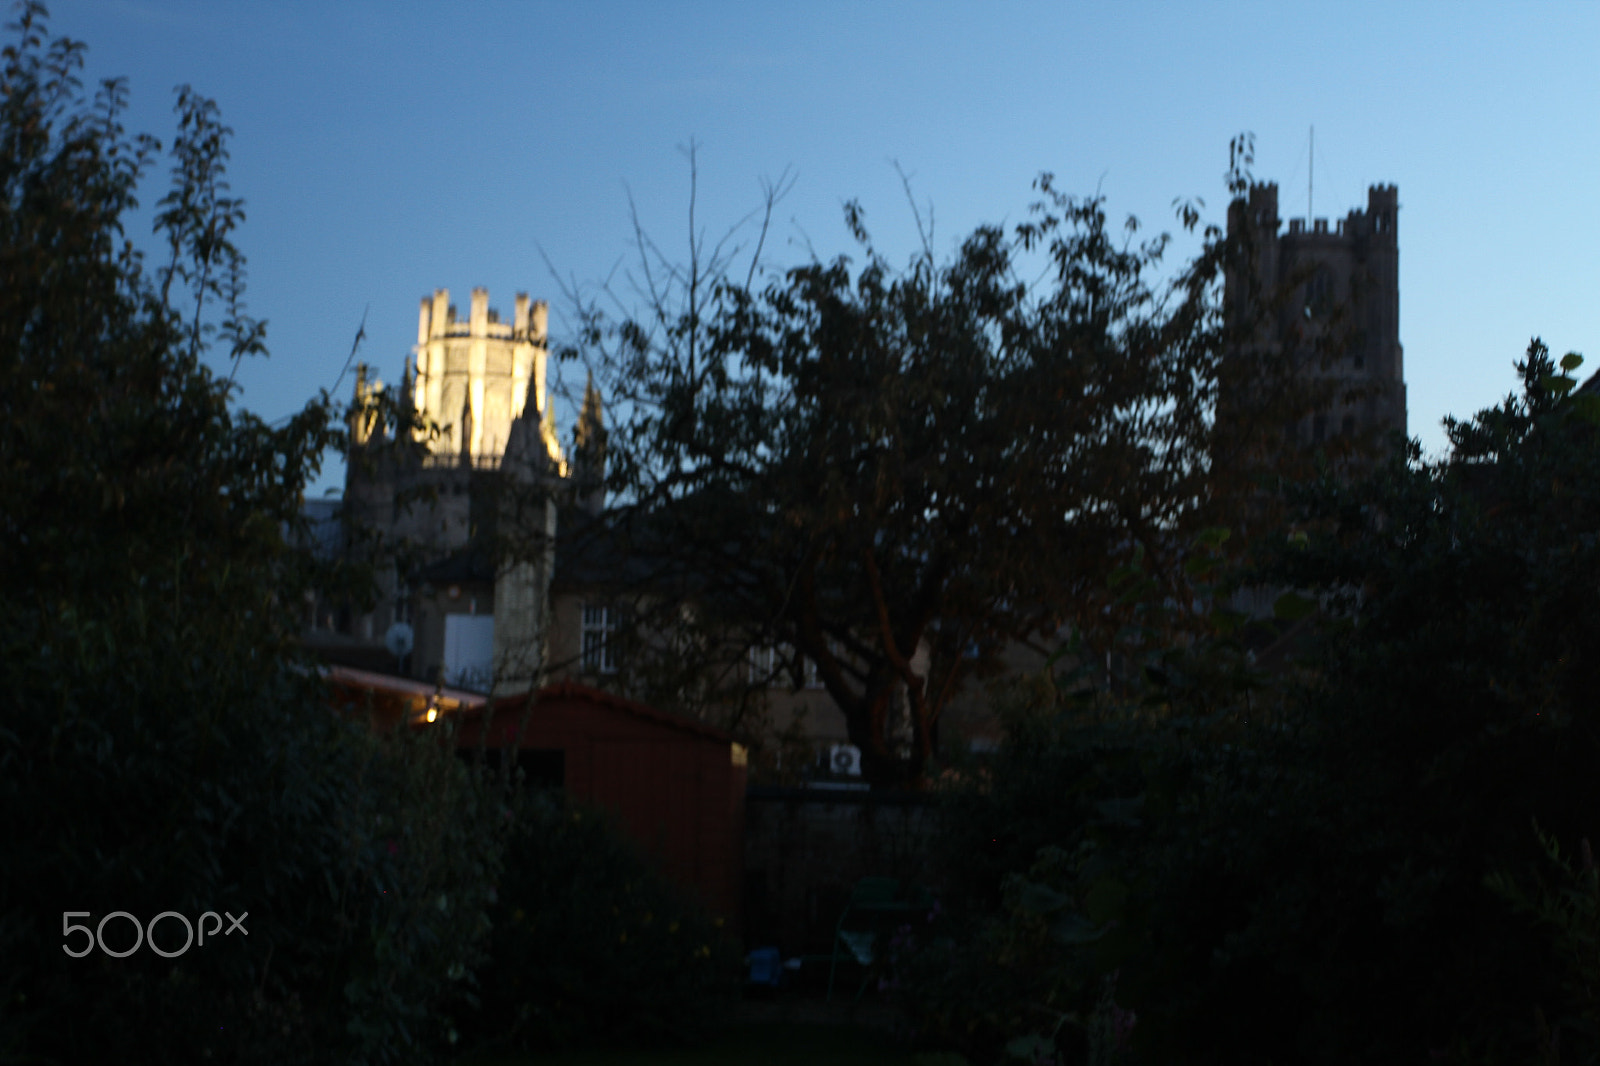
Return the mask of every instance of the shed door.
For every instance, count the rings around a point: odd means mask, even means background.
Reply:
[[[606,740],[595,744],[595,801],[617,813],[630,836],[662,864],[663,872],[686,883],[692,882],[697,862],[696,817],[700,791],[689,751],[682,744],[647,740]]]
[[[525,787],[532,789],[562,788],[565,784],[565,751],[561,749],[543,749],[523,748],[518,753],[515,762],[516,767],[523,771]],[[484,752],[485,765],[492,770],[499,771],[503,758],[503,749],[492,748]],[[466,761],[474,761],[478,755],[477,748],[470,746],[458,749],[458,754]]]

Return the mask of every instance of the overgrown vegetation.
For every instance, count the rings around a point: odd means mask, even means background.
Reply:
[[[1007,748],[985,783],[954,802],[950,843],[959,896],[955,932],[929,940],[911,998],[927,1036],[956,1042],[976,1059],[1169,1062],[1588,1062],[1596,1060],[1592,862],[1549,882],[1549,857],[1581,851],[1600,807],[1600,737],[1583,668],[1600,647],[1592,601],[1600,576],[1600,464],[1593,397],[1573,394],[1576,355],[1556,367],[1537,340],[1519,365],[1523,389],[1496,407],[1450,427],[1451,456],[1426,464],[1413,452],[1357,485],[1327,479],[1293,493],[1298,522],[1266,548],[1251,579],[1301,591],[1284,605],[1321,604],[1287,634],[1298,649],[1278,673],[1253,676],[1233,617],[1215,610],[1216,632],[1184,649],[1129,642],[1127,683],[1113,693],[1060,680],[1017,698]]]
[[[0,59],[0,615],[0,919],[0,1062],[396,1063],[429,1061],[484,1036],[540,1048],[603,1039],[689,1038],[702,1031],[732,985],[728,946],[719,929],[665,886],[593,817],[543,808],[456,756],[448,731],[375,733],[366,721],[341,718],[297,638],[305,592],[370,598],[371,570],[325,564],[299,549],[302,495],[326,449],[347,447],[341,412],[325,394],[274,426],[231,406],[235,386],[206,366],[264,354],[265,325],[245,313],[243,255],[231,242],[245,211],[225,182],[228,134],[215,103],[187,88],[179,90],[170,186],[155,214],[158,262],[152,273],[121,226],[161,145],[122,128],[126,86],[108,81],[91,98],[79,87],[84,45],[48,36],[43,6],[25,4]]]
[[[648,531],[644,542],[705,622],[707,664],[734,648],[781,648],[774,677],[814,677],[844,714],[866,776],[877,784],[921,784],[943,709],[969,680],[996,674],[1009,647],[1049,647],[1066,623],[1100,641],[1118,624],[1103,579],[1141,550],[1149,576],[1180,604],[1189,601],[1178,546],[1236,506],[1258,475],[1290,458],[1274,436],[1307,399],[1277,380],[1301,353],[1257,359],[1255,318],[1222,312],[1224,270],[1246,266],[1247,241],[1202,222],[1193,204],[1179,209],[1179,223],[1202,239],[1199,255],[1163,278],[1169,235],[1146,236],[1133,218],[1118,233],[1101,198],[1068,196],[1043,174],[1025,223],[977,228],[947,260],[935,253],[930,225],[920,226],[924,245],[905,268],[894,268],[874,246],[859,204],[845,210],[861,256],[818,260],[762,278],[758,247],[743,280],[735,275],[733,248],[693,233],[686,263],[673,263],[642,236],[638,307],[580,304],[581,355],[597,369],[618,413],[608,475],[620,526]],[[1228,182],[1236,195],[1248,186],[1249,144],[1236,141]],[[1245,395],[1253,400],[1220,425],[1209,416],[1220,394]],[[1279,294],[1250,292],[1250,315],[1270,315]],[[783,192],[781,182],[769,194],[766,218]]]
[[[706,1038],[736,997],[739,968],[732,933],[680,889],[664,880],[599,810],[565,802],[558,792],[536,794],[508,849],[498,902],[489,912],[495,928],[491,961],[481,974],[481,1006],[463,1014],[462,1028],[480,1045],[501,1050],[544,1052],[592,1045],[656,1048],[680,1046]]]
[[[341,444],[333,405],[321,396],[281,426],[230,409],[231,385],[205,367],[208,352],[233,360],[262,353],[265,328],[243,308],[244,259],[230,241],[244,213],[224,181],[228,134],[212,101],[180,89],[171,185],[155,216],[162,261],[152,275],[121,227],[160,145],[122,129],[125,85],[108,81],[90,98],[79,87],[83,45],[47,36],[43,7],[24,4],[0,61],[0,651],[0,810],[0,1060],[34,1062],[397,1062],[422,1060],[451,1040],[445,1006],[464,995],[481,954],[504,820],[497,792],[443,748],[402,733],[385,739],[333,715],[315,667],[296,653],[297,609],[310,585],[356,587],[356,576],[318,570],[288,546],[303,491],[325,448]],[[184,919],[211,935],[185,949]],[[74,923],[102,933],[88,951]]]
[[[1600,1060],[1594,826],[1600,806],[1600,734],[1586,666],[1599,658],[1600,397],[1575,390],[1579,360],[1529,346],[1518,394],[1450,429],[1451,455],[1425,464],[1414,449],[1360,478],[1279,485],[1290,523],[1254,540],[1251,568],[1235,569],[1236,546],[1196,461],[1218,441],[1206,418],[1224,335],[1211,301],[1219,243],[1163,303],[1140,278],[1161,249],[1109,242],[1100,203],[1059,197],[1045,184],[1040,214],[1012,243],[984,229],[944,268],[925,255],[897,274],[868,250],[867,265],[811,264],[759,290],[718,279],[720,305],[609,333],[654,404],[635,428],[685,480],[636,487],[663,522],[706,519],[692,572],[723,556],[730,584],[708,602],[817,666],[883,781],[919,773],[938,705],[907,665],[923,641],[948,681],[1008,639],[1090,613],[1105,621],[1007,702],[1007,747],[949,806],[950,899],[892,943],[885,986],[905,997],[923,1039],[985,1062],[1584,1062]],[[39,1062],[408,1062],[471,1043],[543,1050],[597,1037],[656,1042],[703,1033],[729,990],[729,944],[586,811],[511,795],[430,738],[339,720],[295,639],[303,592],[360,584],[290,549],[303,490],[325,448],[344,443],[327,396],[276,427],[230,408],[231,385],[204,365],[263,353],[265,330],[243,307],[244,259],[229,239],[244,215],[224,183],[227,135],[212,101],[180,91],[171,188],[155,217],[163,257],[152,274],[120,227],[159,145],[122,129],[122,84],[81,92],[82,45],[46,37],[42,7],[25,5],[0,66],[0,790],[0,1060]],[[130,953],[125,923],[81,955],[66,922],[237,914],[246,930],[178,951],[176,922]],[[1036,301],[1013,284],[1011,255],[1030,242],[1050,254],[1056,286]],[[1263,629],[1225,608],[1241,584],[1285,588],[1282,617]],[[1030,523],[1018,502],[1065,469],[1094,475],[1043,494],[1061,525]],[[911,752],[891,748],[884,692],[911,687]],[[1076,409],[1072,433],[1044,426],[1068,392],[1114,395],[1112,407]],[[1002,455],[1009,480],[951,464]]]

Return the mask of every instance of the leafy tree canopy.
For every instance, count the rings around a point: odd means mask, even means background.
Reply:
[[[500,800],[436,745],[381,740],[332,714],[324,685],[295,647],[305,590],[337,581],[292,547],[303,491],[326,447],[342,443],[334,408],[324,394],[280,426],[230,408],[231,383],[206,368],[208,351],[232,360],[263,352],[264,328],[243,307],[244,259],[231,242],[244,210],[226,185],[227,133],[214,102],[179,89],[170,187],[156,210],[157,264],[152,272],[122,227],[161,145],[122,126],[127,86],[110,80],[89,96],[79,85],[84,45],[47,35],[43,6],[24,3],[0,54],[0,597],[0,811],[0,1061],[389,1062],[416,1060],[447,1033],[441,1003],[461,993],[479,950],[497,857]],[[195,923],[205,911],[245,916],[245,932],[182,950],[182,923],[169,917],[151,933],[171,957],[145,946],[124,956],[63,952],[64,909],[94,926],[118,910],[142,924],[170,910]],[[104,928],[114,950],[136,941],[121,917]]]
[[[1104,578],[1137,554],[1174,603],[1191,601],[1181,555],[1193,535],[1232,509],[1256,465],[1218,462],[1261,440],[1249,427],[1283,422],[1266,404],[1218,427],[1213,415],[1224,375],[1245,373],[1239,340],[1251,327],[1221,314],[1222,272],[1244,250],[1214,226],[1202,230],[1203,250],[1168,281],[1159,280],[1169,237],[1144,238],[1132,218],[1120,234],[1109,226],[1103,199],[1065,195],[1046,174],[1027,220],[1011,230],[981,226],[942,262],[925,232],[923,249],[899,270],[876,251],[858,204],[845,212],[862,257],[814,261],[766,279],[732,277],[726,250],[695,242],[687,266],[668,267],[645,241],[645,311],[633,317],[587,308],[585,355],[602,367],[622,422],[611,436],[610,484],[657,551],[670,557],[734,644],[784,646],[795,678],[807,662],[845,714],[868,775],[879,782],[916,781],[932,755],[940,713],[968,679],[992,671],[1009,642],[1054,643],[1067,626],[1092,637],[1113,631],[1120,617]],[[1232,190],[1245,188],[1248,141],[1235,143]],[[1179,220],[1198,230],[1199,210],[1185,204]]]
[[[1538,340],[1519,364],[1520,392],[1450,428],[1451,455],[1425,464],[1415,448],[1362,480],[1325,479],[1293,488],[1289,528],[1263,541],[1263,579],[1300,590],[1319,608],[1301,620],[1298,671],[1241,679],[1226,628],[1181,650],[1146,642],[1137,701],[1115,693],[1087,705],[1065,685],[1040,689],[1016,724],[988,786],[971,789],[950,812],[952,869],[975,921],[964,938],[927,955],[918,1004],[938,1031],[994,1046],[1025,1037],[1068,1051],[1100,1039],[1087,1021],[1110,981],[1117,1010],[1137,1013],[1128,1048],[1137,1062],[1594,1061],[1596,1056],[1594,812],[1600,808],[1599,745],[1588,667],[1600,643],[1592,599],[1600,577],[1600,463],[1593,392],[1576,384],[1577,355],[1555,363]]]

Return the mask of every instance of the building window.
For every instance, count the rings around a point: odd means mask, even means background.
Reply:
[[[584,670],[601,674],[613,674],[617,672],[612,638],[617,629],[618,613],[615,607],[585,603],[582,607],[582,666]]]
[[[819,675],[817,663],[811,658],[798,656],[792,645],[784,644],[780,646],[759,646],[750,648],[748,654],[748,681],[752,686],[769,687],[783,687],[791,683],[805,689],[820,689],[824,687]],[[800,673],[795,677],[793,666],[798,661]]]
[[[752,685],[766,686],[771,684],[774,679],[774,668],[778,650],[770,646],[753,646],[748,653],[748,683]]]
[[[820,676],[818,663],[809,657],[804,660],[803,673],[803,684],[806,689],[822,689],[826,687]],[[826,641],[828,652],[837,661],[842,661],[845,657],[844,649],[838,641],[830,637]]]
[[[1318,267],[1307,283],[1305,314],[1307,318],[1326,318],[1332,309],[1333,299],[1333,286],[1330,272],[1326,265]]]

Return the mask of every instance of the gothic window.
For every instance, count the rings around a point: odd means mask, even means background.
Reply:
[[[1333,299],[1333,287],[1331,273],[1326,264],[1318,267],[1306,284],[1305,316],[1309,318],[1322,318],[1327,316],[1332,309]]]
[[[617,673],[612,637],[617,629],[618,619],[617,609],[607,605],[584,603],[582,607],[581,648],[581,662],[584,670],[607,675]]]

